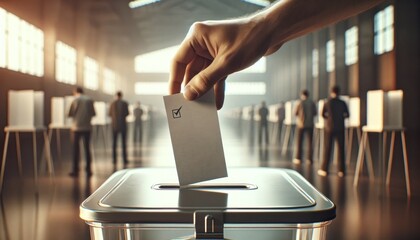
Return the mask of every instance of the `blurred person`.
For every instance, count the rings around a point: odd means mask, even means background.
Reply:
[[[305,134],[307,137],[307,152],[306,156],[308,165],[312,163],[312,156],[313,152],[312,143],[314,124],[314,118],[317,114],[317,110],[314,102],[309,99],[309,90],[303,90],[300,96],[300,100],[297,106],[295,111],[295,115],[297,116],[296,120],[297,134],[297,147],[293,161],[294,164],[300,164],[302,160],[302,146]]]
[[[344,156],[345,146],[345,119],[349,117],[349,113],[347,105],[343,100],[339,99],[340,89],[338,86],[334,86],[331,90],[330,97],[323,107],[322,116],[326,119],[325,124],[325,140],[324,159],[322,160],[321,167],[318,171],[319,176],[327,176],[331,157],[331,153],[334,139],[338,144],[338,156],[339,160],[338,167],[338,176],[341,177],[345,176],[345,154]]]
[[[192,25],[187,35],[181,44],[172,62],[169,81],[170,88],[170,94],[179,93],[184,84],[184,97],[189,100],[193,100],[201,96],[210,89],[214,88],[217,109],[223,106],[225,94],[225,81],[228,75],[246,68],[252,65],[262,57],[267,56],[275,52],[286,42],[333,23],[350,17],[371,8],[383,0],[342,0],[338,1],[320,0],[316,1],[300,0],[284,0],[273,3],[270,7],[249,16],[226,20],[197,22]]]
[[[133,140],[135,143],[138,142],[142,142],[143,131],[143,127],[142,118],[144,112],[141,106],[141,103],[138,101],[136,104],[135,108],[133,109],[134,121],[134,127]]]
[[[259,140],[258,138],[259,144],[260,145],[262,145],[262,136],[264,133],[265,139],[265,143],[267,146],[269,142],[268,127],[268,117],[269,111],[267,107],[266,106],[266,102],[262,100],[260,108],[258,110],[258,114],[260,118],[259,133],[258,132]]]
[[[80,87],[76,87],[73,93],[75,97],[69,109],[68,116],[72,118],[72,123],[71,130],[73,149],[73,163],[72,172],[68,173],[72,177],[79,177],[80,146],[80,140],[83,139],[83,143],[85,155],[86,165],[86,172],[87,176],[91,176],[93,174],[91,168],[91,162],[90,141],[91,131],[92,127],[91,122],[92,117],[95,116],[95,111],[93,101],[91,98],[85,95],[83,89]]]
[[[120,90],[116,94],[116,99],[111,103],[109,113],[110,118],[111,116],[112,122],[113,143],[112,147],[113,161],[114,167],[117,162],[117,154],[116,152],[118,136],[121,135],[123,161],[124,165],[128,164],[126,144],[127,127],[126,118],[129,114],[128,103],[122,99],[123,94]]]
[[[283,127],[283,123],[285,118],[285,109],[284,102],[280,102],[279,106],[277,110],[278,126],[278,139],[281,139],[281,132]]]

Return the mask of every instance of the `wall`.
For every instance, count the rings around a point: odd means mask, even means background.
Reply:
[[[43,30],[44,32],[44,54],[45,58],[44,67],[44,77],[36,77],[2,68],[0,68],[0,129],[2,129],[7,125],[7,106],[8,90],[14,90],[33,89],[35,90],[44,91],[45,95],[44,103],[45,103],[44,121],[46,126],[50,123],[50,102],[51,97],[58,96],[71,95],[75,86],[56,82],[55,77],[55,43],[58,39],[76,48],[78,54],[77,77],[77,84],[83,87],[83,57],[86,55],[96,58],[101,67],[100,71],[105,66],[110,68],[122,75],[122,79],[128,79],[118,87],[124,91],[127,98],[131,100],[134,99],[133,83],[132,79],[133,73],[133,59],[125,54],[123,46],[119,45],[113,45],[102,35],[97,26],[92,25],[87,18],[88,10],[87,3],[83,1],[43,0],[23,0],[19,1],[0,1],[0,7]],[[98,91],[85,90],[86,94],[91,96],[94,100],[111,102],[113,96],[102,92],[101,77]],[[0,146],[3,147],[4,139],[4,131],[0,130]]]

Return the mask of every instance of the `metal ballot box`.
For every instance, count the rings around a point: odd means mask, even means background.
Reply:
[[[178,181],[175,168],[144,168],[140,169],[129,169],[116,172],[99,188],[80,205],[80,216],[90,227],[91,240],[156,240],[189,239],[276,240],[290,239],[297,240],[321,240],[326,239],[326,227],[335,217],[335,205],[319,192],[296,171],[285,169],[257,168],[237,168],[229,169],[229,177],[210,181],[181,188],[176,184]]]

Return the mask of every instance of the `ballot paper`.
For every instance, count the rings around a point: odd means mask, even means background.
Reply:
[[[218,178],[227,177],[227,172],[218,118],[213,89],[197,100],[191,101],[186,100],[182,93],[168,96],[164,96],[164,100],[175,159],[179,182],[181,186]]]

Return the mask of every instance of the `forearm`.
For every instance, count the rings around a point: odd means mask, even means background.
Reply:
[[[325,26],[350,17],[366,10],[374,6],[384,0],[337,0],[333,1],[327,0],[282,0],[277,2],[269,8],[259,13],[252,17],[256,22],[260,22],[264,25],[269,27],[268,36],[270,43],[270,48],[277,48],[289,40],[293,39]],[[269,51],[268,54],[270,54],[274,51]]]

